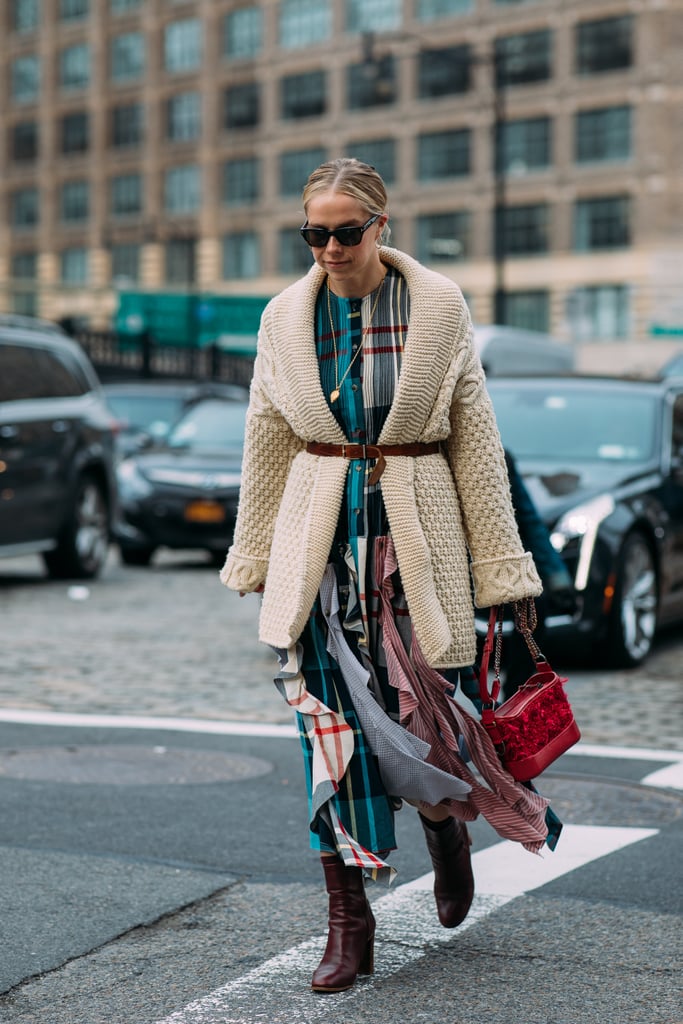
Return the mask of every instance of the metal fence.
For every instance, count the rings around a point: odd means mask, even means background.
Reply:
[[[211,380],[248,386],[252,376],[254,359],[252,355],[227,352],[215,345],[202,348],[160,344],[147,333],[136,335],[121,335],[111,331],[95,331],[87,329],[75,332],[74,336],[89,356],[102,380],[167,378],[171,379],[184,378],[196,380]]]

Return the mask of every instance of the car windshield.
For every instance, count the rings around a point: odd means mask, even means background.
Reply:
[[[652,396],[630,393],[612,393],[587,386],[585,390],[551,385],[545,390],[522,385],[490,388],[503,443],[519,458],[637,462],[645,460],[652,455],[655,447],[656,404]]]
[[[164,437],[183,411],[183,399],[180,395],[153,394],[141,395],[109,393],[107,395],[107,402],[114,414],[124,425],[127,430],[144,431],[158,437]]]
[[[246,403],[215,400],[202,401],[195,406],[175,425],[168,439],[170,446],[197,449],[234,448],[242,446],[244,438]]]

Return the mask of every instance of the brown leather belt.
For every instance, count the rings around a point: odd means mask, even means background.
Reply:
[[[416,457],[438,453],[440,449],[440,442],[416,442],[401,444],[370,444],[348,443],[337,444],[321,442],[307,442],[306,451],[315,455],[340,457],[352,460],[357,459],[376,459],[376,464],[368,480],[369,484],[375,484],[381,476],[386,466],[385,456],[401,456]]]

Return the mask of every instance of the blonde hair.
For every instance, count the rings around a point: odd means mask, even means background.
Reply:
[[[327,192],[339,192],[357,200],[371,215],[386,213],[387,191],[382,178],[375,168],[355,158],[344,157],[325,162],[313,171],[309,177],[302,193],[304,210],[307,214],[308,204],[316,195]],[[390,231],[388,223],[384,225],[380,238],[384,242],[388,242]]]

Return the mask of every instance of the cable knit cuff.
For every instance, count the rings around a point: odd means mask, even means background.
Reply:
[[[475,591],[475,606],[482,608],[518,601],[524,598],[540,596],[543,588],[531,554],[527,552],[520,556],[503,559],[480,560],[472,563],[471,568]]]
[[[224,565],[220,572],[220,580],[228,588],[245,593],[252,592],[261,584],[265,583],[268,565],[268,560],[252,558],[237,555],[231,547]]]

